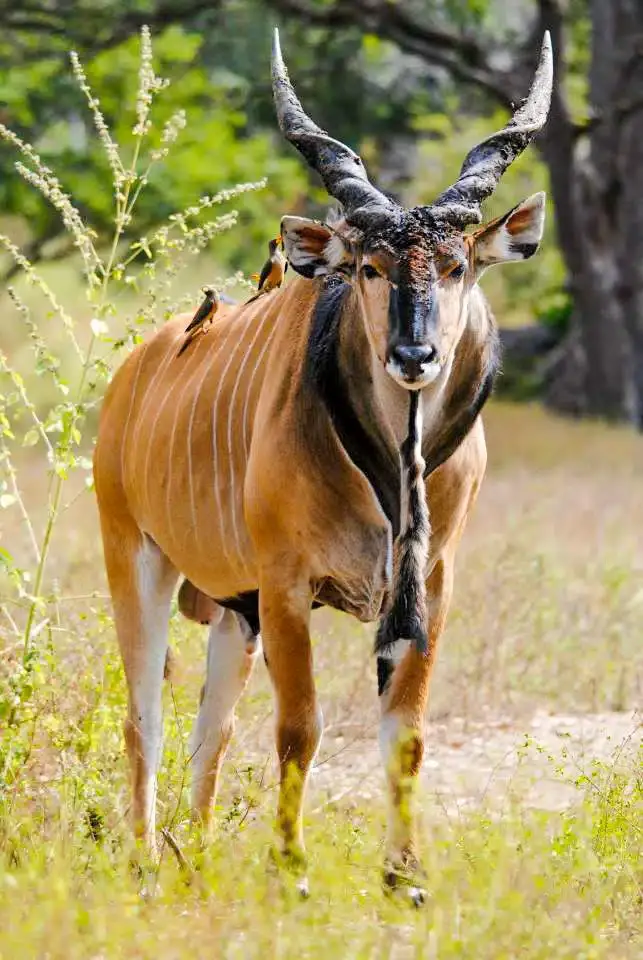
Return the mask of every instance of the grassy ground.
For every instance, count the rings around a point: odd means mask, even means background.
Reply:
[[[142,900],[139,883],[128,870],[127,777],[121,731],[126,695],[109,616],[92,495],[71,492],[51,563],[65,601],[50,644],[44,637],[34,688],[19,728],[3,736],[5,772],[0,808],[0,957],[192,957],[491,958],[632,958],[640,956],[641,846],[640,706],[643,691],[642,614],[643,442],[625,431],[555,420],[538,409],[493,405],[486,418],[490,456],[489,475],[459,555],[454,602],[434,682],[422,795],[422,845],[432,896],[427,909],[414,915],[384,898],[379,887],[384,814],[376,749],[377,706],[370,630],[345,618],[322,612],[315,617],[316,667],[327,732],[309,800],[307,822],[312,898],[305,904],[279,891],[265,869],[275,797],[270,689],[263,668],[258,669],[244,702],[220,797],[217,832],[192,886],[185,887],[170,851],[164,850],[158,874],[146,880],[155,896]],[[198,855],[186,825],[187,739],[203,670],[204,631],[173,618],[171,630],[178,666],[166,693],[166,746],[159,790],[159,821],[172,827],[191,863]],[[43,466],[27,459],[22,466],[32,515],[42,512]],[[9,676],[21,652],[0,626],[0,675]],[[19,554],[22,535],[12,511],[5,512],[2,541]]]

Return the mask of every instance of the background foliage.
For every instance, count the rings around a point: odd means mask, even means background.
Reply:
[[[154,174],[127,232],[135,237],[215,185],[269,177],[269,190],[260,197],[250,197],[239,207],[243,230],[216,243],[218,263],[251,271],[261,262],[264,241],[274,234],[274,223],[285,210],[324,214],[328,200],[316,184],[309,185],[303,165],[277,135],[269,85],[269,36],[276,16],[270,5],[256,0],[239,0],[226,4],[176,5],[172,25],[160,24],[155,46],[161,74],[174,81],[154,119],[157,130],[178,106],[185,110],[189,122],[168,163]],[[304,23],[284,13],[280,19],[288,62],[303,101],[320,123],[362,151],[376,180],[411,201],[429,199],[456,174],[465,151],[505,119],[503,113],[490,113],[489,99],[458,84],[443,72],[399,53],[393,45],[354,26],[338,30]],[[64,171],[65,186],[77,200],[82,213],[101,231],[110,228],[109,195],[103,190],[107,158],[89,134],[76,89],[66,67],[67,45],[74,41],[87,62],[87,73],[117,143],[124,139],[136,70],[136,42],[129,37],[117,42],[125,29],[146,13],[167,16],[163,4],[102,4],[95,30],[86,27],[97,20],[94,5],[54,3],[49,9],[60,12],[55,32],[24,26],[0,44],[0,120],[35,144],[45,161]],[[12,152],[0,149],[0,208],[13,236],[27,245],[32,258],[59,256],[67,251],[55,213],[15,172]],[[549,229],[546,262],[530,270],[529,283],[512,279],[510,270],[494,279],[493,293],[507,322],[520,322],[538,313],[547,315],[551,299],[561,296],[562,270]],[[515,202],[546,180],[535,150],[523,157],[495,200],[491,213]],[[489,3],[436,5],[436,15],[452,25],[494,22]],[[41,23],[52,23],[53,13]]]
[[[267,39],[275,21],[280,23],[293,76],[308,108],[325,126],[363,152],[380,185],[410,199],[434,195],[435,183],[455,177],[462,155],[450,149],[462,129],[462,146],[472,145],[465,133],[504,117],[526,93],[543,31],[551,31],[555,59],[554,92],[549,121],[522,165],[529,183],[539,179],[540,163],[546,170],[552,223],[560,254],[532,272],[529,284],[511,284],[506,271],[494,279],[491,294],[505,324],[520,329],[504,336],[509,373],[505,385],[540,394],[557,411],[643,424],[643,226],[638,198],[643,190],[643,163],[637,149],[643,113],[643,58],[640,53],[643,12],[634,0],[517,0],[508,5],[501,0],[249,0],[130,0],[89,5],[85,0],[31,0],[26,8],[0,7],[0,21],[8,31],[0,41],[0,63],[6,64],[6,112],[33,141],[54,130],[72,167],[83,166],[83,199],[88,205],[97,203],[62,67],[66,42],[76,45],[86,59],[112,57],[143,22],[149,22],[178,59],[185,106],[193,108],[201,126],[193,134],[194,153],[180,169],[182,182],[193,175],[196,186],[204,181],[200,163],[217,148],[222,172],[266,159],[254,141],[269,136],[269,163],[276,164],[271,195],[279,211],[301,207],[322,214],[327,199],[317,190],[298,188],[281,161],[292,156],[275,138],[267,70]],[[35,212],[29,228],[32,255],[41,254],[57,229]],[[260,258],[259,230],[248,222],[245,233],[258,244],[224,251],[235,265]],[[416,160],[427,142],[438,144],[437,167],[423,170]],[[177,178],[170,175],[155,188],[160,208],[171,201]],[[220,96],[223,126],[210,127],[215,93]],[[15,187],[9,169],[4,183],[11,196]]]

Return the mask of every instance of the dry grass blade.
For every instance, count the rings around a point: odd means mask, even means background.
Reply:
[[[180,870],[186,882],[191,883],[195,875],[195,871],[182,851],[175,837],[168,828],[162,828],[161,833],[163,838],[175,856]]]

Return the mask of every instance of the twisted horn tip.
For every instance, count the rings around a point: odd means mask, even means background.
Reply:
[[[272,51],[272,57],[274,65],[283,67],[283,60],[280,43],[279,28],[275,27],[273,32]]]

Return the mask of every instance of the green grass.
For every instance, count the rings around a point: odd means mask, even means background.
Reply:
[[[383,896],[378,883],[382,825],[379,813],[361,805],[349,810],[333,810],[309,819],[312,898],[304,903],[265,871],[269,831],[265,809],[242,824],[227,815],[189,888],[166,849],[157,874],[146,881],[154,897],[145,901],[128,867],[125,828],[110,830],[97,842],[89,839],[82,801],[62,789],[58,818],[45,842],[39,820],[15,824],[3,841],[3,853],[14,862],[2,877],[0,957],[135,957],[143,958],[200,957],[370,957],[511,958],[622,958],[640,956],[640,828],[635,821],[642,783],[602,771],[585,797],[561,816],[522,810],[516,805],[500,820],[481,813],[451,823],[444,817],[425,831],[423,841],[432,897],[424,911],[414,912]]]

